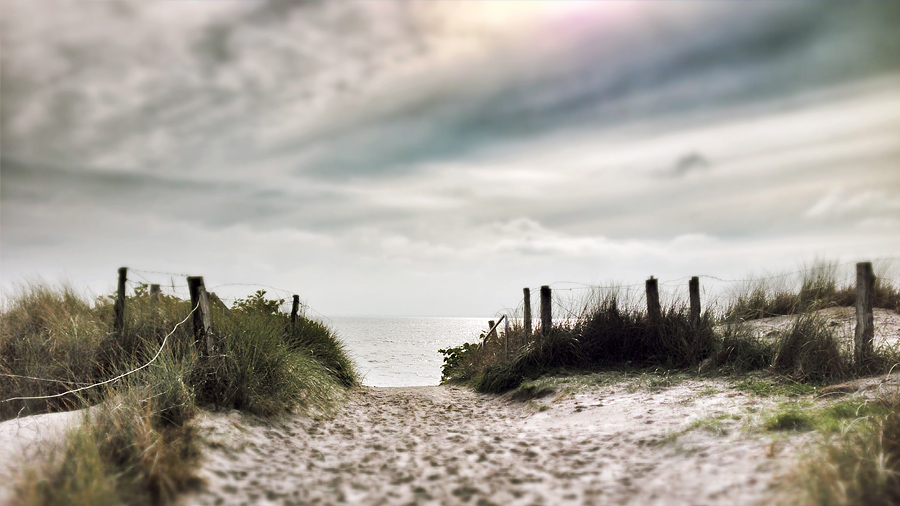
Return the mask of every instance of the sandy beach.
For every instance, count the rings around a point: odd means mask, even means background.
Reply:
[[[764,418],[788,403],[803,402],[806,408],[845,397],[861,402],[898,393],[900,372],[852,381],[835,389],[836,396],[814,394],[786,398],[785,394],[761,394],[740,386],[740,379],[698,377],[691,374],[646,371],[543,379],[526,399],[479,394],[465,387],[441,386],[389,388],[361,387],[352,390],[334,412],[316,416],[296,414],[264,419],[238,411],[203,411],[192,421],[201,439],[203,457],[198,473],[200,486],[178,498],[178,505],[422,504],[522,505],[531,504],[738,505],[770,504],[784,498],[783,484],[789,481],[801,457],[819,437],[816,432],[763,430]],[[31,416],[0,422],[0,505],[10,500],[18,469],[60,444],[67,428],[81,422],[81,411]],[[896,346],[900,335],[900,315],[879,309],[876,313],[876,343]],[[790,322],[789,317],[754,322],[763,336]],[[851,325],[850,309],[827,310],[834,325]]]
[[[547,400],[549,404],[515,402],[454,387],[364,388],[353,393],[350,401],[335,416],[317,420],[303,416],[269,423],[238,413],[205,413],[198,423],[209,448],[200,474],[207,484],[202,489],[181,498],[181,505],[258,504],[661,504],[761,504],[772,498],[775,475],[792,464],[796,446],[788,437],[780,443],[767,436],[736,431],[689,430],[694,420],[759,405],[761,401],[716,381],[688,382],[665,390],[628,392],[634,387],[623,384]],[[721,387],[720,394],[698,396],[698,392]]]

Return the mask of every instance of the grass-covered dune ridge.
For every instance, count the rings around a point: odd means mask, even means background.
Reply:
[[[516,387],[522,380],[561,368],[586,369],[660,367],[676,370],[695,369],[720,373],[766,370],[783,374],[793,380],[820,384],[885,370],[897,361],[896,349],[882,347],[864,364],[853,363],[852,338],[833,326],[819,311],[851,305],[857,300],[852,265],[819,262],[796,273],[733,282],[705,292],[704,310],[697,322],[692,320],[686,293],[671,292],[661,294],[664,302],[659,318],[650,317],[642,291],[615,286],[589,290],[567,301],[556,295],[553,301],[553,324],[551,330],[542,336],[537,324],[532,335],[525,335],[521,305],[509,332],[444,351],[443,381],[470,383],[483,392],[501,392]],[[890,277],[890,266],[881,266],[885,275],[876,277],[874,307],[895,312],[900,311],[900,285]],[[791,317],[788,324],[763,334],[756,322],[776,316]]]
[[[28,470],[18,488],[18,501],[24,504],[163,504],[191,482],[190,471],[198,455],[189,421],[200,408],[236,408],[266,417],[297,410],[327,411],[342,399],[344,390],[358,383],[354,368],[338,338],[324,325],[301,315],[293,326],[289,315],[280,311],[280,301],[267,300],[263,291],[235,301],[230,308],[215,304],[211,309],[212,333],[225,342],[227,353],[203,357],[195,344],[189,316],[194,308],[189,301],[162,293],[152,304],[146,285],[138,284],[127,298],[123,333],[113,331],[114,297],[86,300],[71,288],[32,282],[8,298],[0,319],[0,420],[38,413],[96,407],[87,412],[85,422],[68,436],[62,450],[43,463]],[[125,374],[124,378],[93,388],[81,389]]]

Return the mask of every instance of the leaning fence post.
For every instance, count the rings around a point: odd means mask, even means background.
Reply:
[[[874,348],[873,344],[874,332],[873,306],[875,278],[871,262],[861,262],[856,264],[857,276],[856,301],[856,313],[857,323],[855,331],[855,337],[854,356],[857,366],[861,366],[874,355]]]
[[[510,329],[509,318],[504,315],[505,323],[504,337],[505,337],[504,341],[505,353],[505,359],[508,360],[509,358],[509,341]]]
[[[551,333],[552,325],[551,288],[547,285],[543,285],[540,289],[541,333],[543,339]]]
[[[124,323],[125,301],[125,295],[127,276],[127,267],[122,267],[118,269],[118,276],[117,297],[114,306],[114,332],[121,338],[124,334]]]
[[[495,321],[493,320],[489,320],[488,325],[489,330],[485,340],[486,341],[490,340],[492,337],[496,339]]]
[[[658,323],[661,319],[661,309],[658,290],[658,280],[652,276],[646,281],[646,295],[649,320],[654,323]]]
[[[190,293],[192,308],[196,308],[192,319],[195,344],[202,355],[203,354],[209,355],[213,354],[213,346],[210,333],[211,321],[209,307],[209,299],[202,276],[188,276],[187,280]]]
[[[692,328],[696,330],[699,326],[701,313],[700,292],[699,287],[699,277],[695,276],[690,279],[689,284],[690,312],[690,319]]]
[[[532,333],[532,317],[531,313],[530,288],[523,288],[524,298],[524,332],[526,341],[530,340]]]
[[[296,326],[298,316],[299,308],[299,295],[293,295],[292,309],[291,314],[291,320],[292,334]]]

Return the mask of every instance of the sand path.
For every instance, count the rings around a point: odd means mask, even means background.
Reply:
[[[454,387],[359,388],[335,416],[317,420],[301,416],[276,422],[257,420],[235,412],[202,415],[198,423],[209,446],[201,473],[205,487],[182,498],[181,504],[474,504],[482,505],[551,504],[756,504],[771,498],[771,484],[778,467],[771,440],[736,431],[730,435],[715,435],[703,430],[687,431],[672,442],[671,434],[698,416],[738,408],[742,396],[731,393],[703,397],[703,405],[683,401],[707,386],[686,384],[659,392],[632,392],[610,389],[565,396],[543,409]]]

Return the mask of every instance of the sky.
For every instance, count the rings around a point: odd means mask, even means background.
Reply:
[[[700,274],[729,278],[793,269],[816,258],[843,262],[900,256],[900,7],[900,2],[656,1],[539,2],[357,1],[154,1],[0,0],[0,289],[9,295],[30,281],[64,282],[97,295],[114,291],[118,266],[129,266],[131,280],[183,286],[183,274],[200,275],[226,299],[274,287],[298,294],[309,307],[324,315],[483,316],[517,305],[524,287],[643,282],[650,274],[665,280]]]

